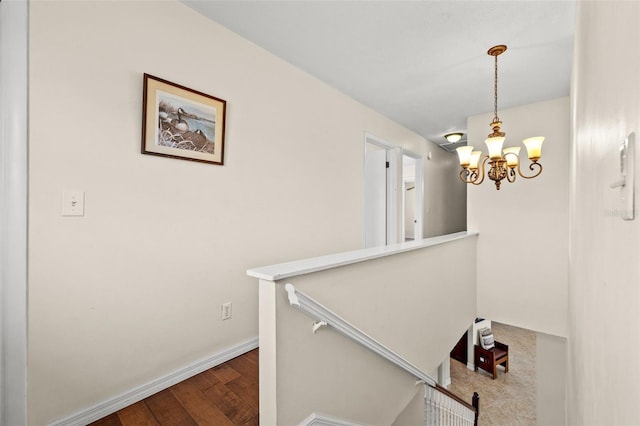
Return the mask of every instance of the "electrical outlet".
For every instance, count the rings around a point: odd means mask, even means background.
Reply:
[[[230,319],[232,316],[232,303],[230,302],[226,302],[221,305],[221,319],[224,320]]]

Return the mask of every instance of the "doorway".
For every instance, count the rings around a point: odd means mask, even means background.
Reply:
[[[407,150],[403,150],[402,159],[403,198],[402,203],[402,235],[405,242],[423,238],[423,217],[424,197],[423,192],[424,178],[424,170],[422,157]]]
[[[384,140],[369,134],[365,134],[364,164],[365,208],[365,247],[374,247],[414,240],[423,238],[424,184],[424,164],[423,157],[403,148],[395,146]]]
[[[369,134],[365,134],[365,161],[364,165],[365,201],[365,247],[373,247],[396,243],[397,241],[398,182],[398,148],[381,139]]]

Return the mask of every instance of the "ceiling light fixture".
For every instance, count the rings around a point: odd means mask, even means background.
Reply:
[[[450,143],[456,143],[462,139],[463,133],[459,133],[457,132],[455,133],[451,133],[444,135],[445,139]]]
[[[464,182],[479,185],[484,181],[485,165],[489,159],[488,177],[495,182],[496,190],[500,189],[501,181],[506,178],[508,182],[513,183],[516,179],[516,171],[522,178],[529,179],[536,177],[542,173],[542,166],[538,161],[541,156],[541,147],[545,137],[540,136],[524,139],[523,143],[527,149],[528,157],[531,161],[529,168],[534,174],[530,176],[523,175],[520,169],[519,158],[520,147],[513,147],[502,149],[506,134],[500,130],[502,123],[497,115],[498,93],[498,56],[507,50],[506,45],[498,45],[489,49],[487,53],[494,57],[494,117],[490,125],[493,131],[485,141],[489,154],[481,158],[483,151],[474,151],[472,146],[457,147],[461,168],[460,177]]]

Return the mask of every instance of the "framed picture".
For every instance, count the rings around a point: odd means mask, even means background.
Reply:
[[[224,159],[226,101],[145,73],[144,75],[143,104],[142,153],[194,161],[223,165]]]

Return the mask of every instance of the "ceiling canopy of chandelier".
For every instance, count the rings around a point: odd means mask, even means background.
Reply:
[[[498,45],[489,49],[487,53],[494,57],[494,117],[490,125],[492,132],[485,141],[489,154],[482,157],[482,151],[474,151],[474,147],[469,145],[457,148],[461,167],[460,177],[464,182],[479,185],[484,181],[485,173],[485,164],[489,160],[489,169],[487,173],[488,178],[495,182],[496,190],[500,189],[501,182],[506,178],[508,182],[513,183],[518,175],[525,179],[529,179],[539,176],[542,171],[542,166],[538,161],[541,156],[541,148],[545,137],[539,136],[528,138],[523,140],[530,162],[529,169],[534,173],[528,176],[521,173],[519,155],[520,147],[511,147],[502,149],[506,134],[500,130],[502,123],[498,116],[498,56],[508,50],[506,45]]]

